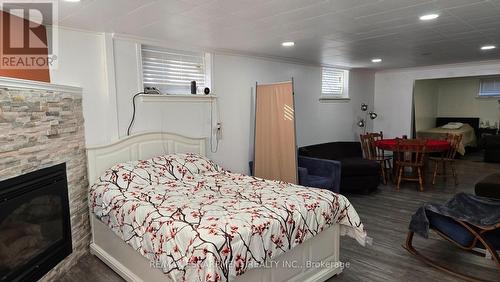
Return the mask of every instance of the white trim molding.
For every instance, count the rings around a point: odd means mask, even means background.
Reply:
[[[5,77],[0,77],[0,88],[19,89],[45,90],[48,91],[57,91],[69,93],[80,94],[82,93],[82,88],[73,86],[62,85],[54,84],[43,82],[21,79]]]

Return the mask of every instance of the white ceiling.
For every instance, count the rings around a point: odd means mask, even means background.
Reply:
[[[78,3],[60,2],[60,25],[69,27],[126,34],[163,41],[173,41],[187,45],[200,46],[204,48],[287,58],[312,63],[351,67],[386,68],[404,67],[494,59],[500,59],[500,48],[486,52],[478,49],[485,44],[500,44],[500,0],[281,0],[88,0],[82,0]],[[441,14],[435,21],[421,22],[418,17],[429,12]],[[283,41],[295,41],[295,47],[286,48],[279,45]],[[378,64],[370,62],[373,57],[383,58],[383,62]]]

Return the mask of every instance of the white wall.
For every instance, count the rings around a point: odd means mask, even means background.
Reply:
[[[436,118],[438,115],[438,109],[439,89],[437,80],[419,80],[415,82],[414,93],[415,115],[415,126],[416,132],[425,129],[434,128],[436,124]]]
[[[439,87],[438,116],[445,117],[479,117],[482,122],[488,121],[492,125],[499,121],[500,117],[500,104],[497,102],[498,98],[477,98],[480,84],[480,78],[473,77],[471,78],[463,78],[439,80]]]
[[[116,108],[110,105],[114,99],[108,92],[106,74],[104,34],[100,33],[86,32],[60,28],[59,31],[59,45],[58,64],[57,68],[50,71],[51,79],[52,83],[57,84],[83,87],[83,107],[85,123],[85,136],[87,145],[105,144],[111,141],[114,132],[116,132]]]
[[[255,83],[269,83],[294,79],[295,104],[297,137],[298,146],[342,140],[357,140],[357,134],[353,131],[355,123],[355,116],[361,102],[371,103],[374,83],[373,73],[365,71],[352,71],[350,78],[350,89],[351,101],[319,102],[321,91],[321,67],[308,66],[237,56],[215,54],[214,59],[214,89],[219,98],[220,114],[224,130],[224,138],[220,144],[219,152],[212,157],[224,166],[236,171],[247,172],[248,162],[253,156],[253,123],[254,119],[252,115]]]
[[[215,160],[228,169],[241,172],[248,172],[248,161],[252,158],[253,128],[253,103],[255,82],[266,83],[289,80],[293,77],[295,84],[297,139],[299,146],[340,140],[356,140],[360,130],[355,124],[361,115],[359,107],[362,102],[373,105],[374,73],[369,71],[355,70],[350,72],[349,85],[351,101],[319,102],[321,87],[321,67],[311,66],[237,55],[215,54],[213,60],[213,93],[217,95],[218,114],[214,111],[215,124],[218,115],[223,125],[223,133],[218,152],[209,155]],[[59,68],[51,71],[52,83],[83,87],[83,102],[87,146],[106,144],[126,135],[126,131],[132,114],[132,96],[141,90],[140,65],[138,58],[139,43],[133,39],[115,38],[108,34],[85,32],[66,29],[61,29],[60,40]],[[211,134],[209,103],[176,103],[172,102],[150,103],[138,102],[136,120],[131,133],[152,130],[159,130],[175,132],[194,137],[205,137]]]
[[[357,121],[362,118],[367,120],[366,123],[366,131],[368,132],[373,130],[374,121],[373,121],[366,117],[366,112],[362,112],[360,109],[362,103],[368,104],[368,111],[375,111],[378,115],[377,119],[382,118],[384,114],[375,105],[374,100],[375,72],[370,70],[352,70],[350,73],[349,88],[351,100],[350,101],[351,115],[352,117],[349,122],[349,112],[344,108],[345,113],[340,117],[336,114],[332,114],[331,118],[334,120],[343,118],[347,119],[344,131],[349,124],[351,136],[347,135],[341,140],[346,141],[355,140],[359,140],[359,134],[363,132],[363,130],[357,126]]]
[[[425,67],[380,71],[375,74],[375,106],[382,116],[375,121],[375,129],[384,131],[385,136],[400,136],[404,134],[411,135],[411,114],[413,85],[415,80],[420,79],[426,79],[456,77],[488,75],[500,74],[500,61],[487,61],[481,62]]]
[[[267,60],[252,57],[222,54],[215,54],[213,60],[213,92],[217,97],[218,114],[214,111],[214,119],[219,115],[223,130],[218,152],[209,155],[215,160],[228,169],[241,172],[248,172],[248,161],[252,158],[253,148],[253,93],[256,82],[265,83],[289,80],[294,77],[297,123],[297,138],[299,146],[303,145],[340,140],[355,140],[358,133],[353,132],[355,121],[361,102],[373,104],[374,73],[366,71],[351,71],[350,83],[351,101],[320,103],[319,99],[321,88],[321,67]],[[137,118],[132,131],[159,130],[176,132],[194,137],[210,135],[210,104],[198,104],[165,102],[156,104],[137,103]],[[129,39],[116,38],[114,42],[114,48],[119,130],[120,136],[124,136],[132,113],[131,99],[133,95],[141,89],[139,63],[137,59],[139,44]]]
[[[137,98],[136,103],[136,117],[131,132],[132,134],[143,131],[159,131],[159,130],[177,133],[192,137],[202,137],[209,136],[210,132],[210,104],[206,103],[197,103],[175,102],[168,101],[157,103],[141,103]],[[116,95],[118,120],[118,137],[125,137],[133,113],[132,98],[135,94],[142,91],[141,64],[139,55],[140,51],[140,44],[133,40],[115,38],[113,42],[115,74]]]
[[[360,104],[367,103],[372,111],[373,107],[373,99],[374,73],[369,71],[357,70],[350,71],[349,80],[349,91],[351,99],[348,101],[331,101],[319,102],[318,98],[321,91],[321,71],[318,67],[316,73],[308,73],[311,77],[311,83],[307,84],[301,83],[300,78],[297,79],[296,88],[296,117],[298,144],[300,146],[335,141],[346,141],[357,140],[360,132],[363,130],[356,126],[358,119],[364,118],[364,114],[360,109]],[[371,128],[372,122],[368,121],[369,128]]]

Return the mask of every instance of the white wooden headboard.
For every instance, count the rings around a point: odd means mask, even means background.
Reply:
[[[160,132],[148,132],[134,135],[121,139],[114,143],[107,145],[87,148],[88,168],[88,179],[91,186],[97,179],[107,169],[118,163],[136,160],[146,159],[163,154],[180,153],[195,153],[206,156],[206,138],[192,138],[172,133]]]

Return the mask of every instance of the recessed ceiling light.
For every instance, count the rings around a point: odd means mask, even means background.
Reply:
[[[486,46],[482,46],[481,49],[482,50],[491,50],[496,48],[496,46],[494,45],[484,45]]]
[[[380,58],[375,58],[371,60],[373,63],[378,63],[382,62],[382,59]]]
[[[423,21],[426,21],[435,19],[439,17],[439,14],[428,14],[424,15],[421,15],[419,19]]]
[[[295,45],[295,43],[291,41],[286,41],[288,42],[282,42],[281,45],[285,47],[291,47]]]
[[[63,1],[70,2],[80,2],[80,0],[65,0]]]

